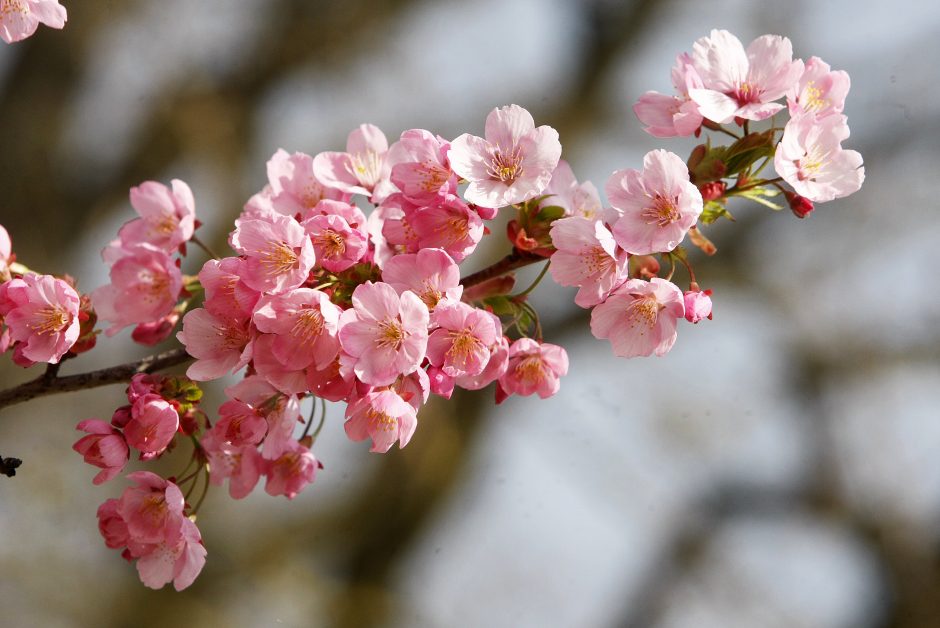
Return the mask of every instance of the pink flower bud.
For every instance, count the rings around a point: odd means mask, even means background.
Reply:
[[[807,198],[793,192],[789,191],[785,192],[785,196],[794,215],[798,218],[802,219],[808,216],[814,209],[814,203]]]
[[[97,485],[114,478],[125,466],[129,457],[129,450],[124,438],[119,431],[103,421],[95,419],[89,419],[79,423],[76,429],[88,433],[73,445],[73,449],[84,457],[85,462],[102,469],[92,481]]]
[[[704,201],[716,200],[724,196],[726,185],[724,181],[714,181],[706,183],[699,186],[699,189],[702,195]]]
[[[705,318],[712,319],[712,302],[710,298],[711,290],[700,291],[696,290],[689,290],[684,293],[685,319],[692,323],[696,323]]]

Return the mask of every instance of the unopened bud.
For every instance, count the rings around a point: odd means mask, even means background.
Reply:
[[[722,181],[714,181],[706,183],[699,186],[699,189],[705,202],[719,199],[723,197],[726,189],[726,184]]]
[[[808,216],[814,209],[814,204],[807,198],[790,191],[786,191],[785,196],[792,211],[795,216],[802,219]]]

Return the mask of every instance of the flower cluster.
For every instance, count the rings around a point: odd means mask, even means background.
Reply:
[[[804,218],[817,203],[857,191],[864,177],[859,154],[840,147],[848,132],[843,109],[849,78],[816,58],[794,61],[789,39],[765,34],[745,48],[731,33],[716,30],[679,56],[672,76],[678,95],[645,94],[633,109],[652,135],[666,137],[718,132],[735,137],[732,145],[700,144],[687,160],[661,149],[646,153],[641,168],[614,170],[605,183],[607,207],[593,184],[579,181],[562,157],[558,133],[515,104],[495,109],[486,118],[483,137],[465,133],[450,141],[425,129],[408,129],[392,144],[375,125],[363,124],[349,134],[345,150],[308,154],[278,150],[267,163],[267,184],[247,201],[227,238],[232,254],[218,258],[197,238],[194,196],[185,182],[145,182],[129,192],[138,217],[125,224],[101,255],[110,268],[110,283],[84,298],[66,279],[32,273],[16,261],[7,232],[0,226],[0,353],[11,349],[17,364],[56,363],[94,346],[96,318],[108,322],[107,336],[133,325],[132,339],[149,346],[175,336],[191,361],[184,378],[136,373],[111,421],[84,419],[74,449],[98,470],[95,485],[120,475],[135,450],[144,463],[184,445],[191,451],[186,469],[166,480],[145,470],[127,475],[134,485],[98,508],[99,526],[107,546],[134,560],[146,586],[187,588],[202,569],[206,554],[195,520],[209,486],[226,484],[231,498],[245,498],[263,481],[265,493],[293,499],[313,482],[322,465],[312,451],[331,402],[345,404],[345,432],[352,441],[369,441],[372,453],[406,446],[416,434],[419,412],[432,394],[449,399],[457,388],[477,390],[492,386],[497,404],[512,395],[550,397],[570,368],[565,348],[544,341],[539,315],[527,297],[548,272],[562,286],[578,287],[574,303],[591,311],[590,331],[624,357],[663,355],[675,344],[679,318],[694,324],[712,316],[711,291],[700,289],[684,241],[711,255],[717,251],[701,227],[729,214],[727,200],[738,195],[780,210],[771,199],[783,193],[795,214]],[[460,264],[473,254],[498,214],[508,214],[509,255],[490,266],[461,278]],[[203,382],[236,375],[213,419],[199,407]],[[182,275],[179,262],[192,242],[211,256],[195,277]],[[4,28],[15,9],[40,14],[41,0],[2,0]],[[537,262],[545,265],[531,286],[516,292],[515,270]],[[764,180],[759,173],[772,161],[779,177]],[[785,106],[791,118],[784,126],[773,126]],[[676,268],[687,274],[687,290],[680,289]]]

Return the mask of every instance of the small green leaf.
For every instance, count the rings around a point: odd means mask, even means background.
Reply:
[[[498,295],[484,299],[483,303],[491,308],[494,314],[498,316],[510,316],[516,313],[517,307],[510,299],[503,295]]]

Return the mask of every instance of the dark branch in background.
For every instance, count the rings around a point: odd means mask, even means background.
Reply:
[[[460,283],[465,287],[474,286],[490,279],[504,275],[512,271],[520,268],[547,259],[541,256],[514,249],[511,253],[492,265],[461,279]]]
[[[137,373],[150,373],[182,364],[193,359],[183,348],[180,348],[151,356],[132,362],[85,373],[61,377],[57,377],[57,369],[51,369],[35,379],[15,387],[0,392],[0,408],[27,401],[34,398],[58,393],[88,389],[117,383],[128,382]]]

